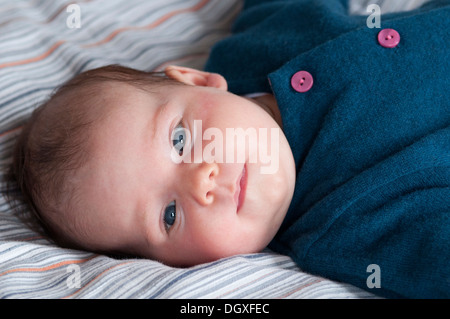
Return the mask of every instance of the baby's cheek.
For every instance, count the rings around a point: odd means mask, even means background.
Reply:
[[[237,227],[225,222],[223,222],[217,227],[210,226],[205,229],[199,229],[194,233],[192,235],[192,241],[197,248],[198,254],[210,261],[246,252],[245,245],[246,240],[243,237],[241,232],[237,231]]]

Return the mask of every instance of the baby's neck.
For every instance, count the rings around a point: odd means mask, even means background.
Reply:
[[[263,95],[261,95],[253,98],[249,98],[259,105],[270,114],[279,125],[281,129],[282,127],[282,120],[280,110],[279,110],[277,102],[274,96],[274,95],[268,93]]]

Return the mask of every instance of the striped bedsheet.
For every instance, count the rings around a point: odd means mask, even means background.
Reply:
[[[202,68],[206,60],[210,48],[215,42],[228,35],[231,23],[243,4],[238,0],[126,0],[32,0],[28,1],[0,0],[0,184],[5,187],[5,173],[11,161],[11,149],[23,123],[35,107],[45,100],[52,91],[75,74],[88,69],[114,63],[146,70],[162,70],[166,64],[174,64]],[[334,282],[302,272],[288,257],[275,254],[269,250],[256,254],[237,256],[185,269],[169,267],[154,261],[141,259],[117,259],[88,252],[61,248],[27,227],[4,197],[0,195],[0,298],[373,298],[373,295],[349,285]],[[78,11],[80,19],[73,19]]]

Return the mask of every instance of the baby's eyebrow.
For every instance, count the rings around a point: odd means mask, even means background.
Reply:
[[[152,130],[151,139],[154,140],[155,140],[156,136],[157,133],[160,128],[159,125],[161,123],[160,119],[162,115],[165,111],[167,109],[166,105],[168,104],[164,103],[161,103],[163,104],[160,104],[154,114],[153,118],[150,120],[148,125],[152,126]]]

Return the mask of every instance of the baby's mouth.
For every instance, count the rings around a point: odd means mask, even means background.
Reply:
[[[240,176],[237,180],[236,191],[234,195],[234,197],[237,207],[237,214],[244,203],[247,184],[247,172],[246,165],[244,165],[242,172]]]

